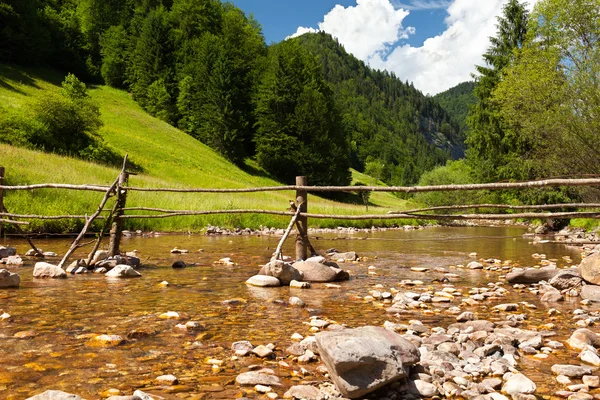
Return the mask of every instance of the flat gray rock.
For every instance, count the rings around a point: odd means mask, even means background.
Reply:
[[[262,275],[256,275],[249,278],[246,282],[246,284],[259,287],[276,287],[281,286],[281,282],[276,278],[272,276]]]
[[[79,396],[74,394],[70,394],[59,390],[47,390],[47,391],[29,398],[25,400],[84,400]]]
[[[566,364],[556,364],[551,367],[552,372],[556,375],[563,375],[572,378],[580,378],[584,375],[591,375],[594,370],[593,368],[586,366],[582,366]]]
[[[399,335],[382,327],[366,326],[360,328],[318,333],[316,339],[320,355],[327,368],[334,383],[343,396],[353,399],[362,397],[393,381],[406,378],[408,368],[419,361],[420,355],[416,346]]]
[[[35,278],[43,278],[62,279],[67,278],[67,273],[61,268],[55,265],[50,264],[45,262],[37,262],[34,267],[33,276]]]
[[[580,295],[581,295],[582,299],[590,300],[591,301],[596,302],[600,302],[600,286],[594,285],[586,285],[582,287]]]
[[[280,260],[275,260],[270,262],[263,266],[259,272],[259,275],[263,275],[275,277],[280,281],[282,285],[287,286],[289,285],[291,281],[303,281],[303,275],[300,271],[295,268],[290,264]]]
[[[560,270],[554,269],[549,269],[543,268],[541,269],[534,269],[518,270],[510,272],[506,275],[506,279],[509,283],[516,284],[516,283],[525,284],[537,283],[543,280],[548,281],[560,272]]]
[[[0,288],[17,287],[21,286],[20,285],[20,277],[17,273],[13,273],[5,269],[0,269]]]
[[[336,281],[339,270],[320,263],[307,261],[301,261],[293,264],[294,268],[299,271],[303,274],[303,280],[309,282],[331,282]]]
[[[281,381],[277,376],[258,371],[250,371],[238,375],[236,378],[236,383],[240,385],[250,385],[252,386],[256,385],[277,386],[281,386]]]

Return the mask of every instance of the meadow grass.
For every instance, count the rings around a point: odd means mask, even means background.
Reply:
[[[280,185],[257,166],[254,161],[248,160],[244,169],[238,168],[197,140],[170,125],[147,114],[126,92],[105,86],[91,88],[90,94],[100,107],[104,124],[99,134],[114,152],[123,156],[128,153],[129,159],[142,171],[130,177],[129,185],[138,187],[211,188],[237,188]],[[6,167],[6,185],[43,183],[61,183],[110,185],[119,173],[119,169],[62,156],[0,144],[1,164]],[[181,210],[263,209],[284,211],[295,195],[291,190],[282,192],[235,194],[202,194],[143,192],[128,192],[127,207],[150,207]],[[9,211],[16,213],[48,215],[69,214],[91,214],[96,210],[103,193],[45,189],[32,191],[12,191],[5,193],[5,203]],[[54,71],[42,69],[22,69],[0,64],[0,102],[13,108],[24,108],[45,91],[58,90],[62,77]],[[127,228],[160,231],[200,231],[208,225],[257,228],[262,225],[280,227],[286,226],[289,218],[268,215],[244,214],[245,215],[187,216],[158,219],[127,220]],[[333,214],[365,215],[365,207],[358,196],[345,203],[332,201],[310,194],[309,199],[309,212]],[[369,215],[410,208],[414,205],[389,193],[376,192],[370,195]],[[77,231],[84,223],[80,220],[61,220],[57,221],[32,221],[28,231]],[[310,227],[363,226],[414,223],[401,220],[389,221],[340,221],[311,219]],[[353,170],[353,179],[370,185],[374,180]],[[101,225],[100,221],[94,225],[96,229]]]

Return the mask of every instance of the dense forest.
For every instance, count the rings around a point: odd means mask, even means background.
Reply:
[[[462,136],[466,136],[468,129],[467,119],[470,108],[478,101],[474,93],[475,85],[475,81],[467,81],[434,96],[434,99],[440,104],[442,108],[448,112],[455,122],[459,124]]]
[[[266,47],[259,23],[233,5],[215,0],[66,0],[1,0],[0,5],[0,61],[27,65],[47,65],[75,75],[71,78],[94,83],[102,83],[127,90],[147,112],[183,130],[214,149],[232,162],[242,166],[247,157],[255,158],[261,167],[282,182],[291,182],[296,174],[306,174],[313,184],[349,184],[349,167],[365,171],[391,184],[415,184],[423,172],[463,154],[463,139],[458,125],[438,103],[391,73],[373,70],[346,52],[338,42],[326,33],[310,34]],[[100,139],[95,137],[93,120],[81,130],[90,140],[82,140],[82,148],[50,146],[61,133],[43,128],[38,114],[6,117],[0,123],[0,140],[14,144],[27,145],[104,162],[114,159]],[[62,103],[73,105],[72,99],[63,96],[51,111],[59,111]]]

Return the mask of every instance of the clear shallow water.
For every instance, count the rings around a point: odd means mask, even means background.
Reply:
[[[580,252],[562,245],[530,243],[519,228],[478,228],[434,228],[412,231],[388,231],[347,235],[317,234],[312,243],[318,251],[334,247],[340,251],[355,251],[368,260],[356,264],[346,263],[341,266],[350,271],[352,279],[333,290],[317,283],[309,290],[247,287],[243,281],[258,272],[259,266],[268,261],[280,238],[265,236],[217,237],[168,235],[147,238],[135,237],[123,240],[122,251],[136,250],[144,264],[141,279],[111,280],[96,274],[70,276],[65,280],[41,280],[32,278],[34,259],[26,259],[24,267],[10,268],[21,275],[21,288],[0,290],[0,309],[12,315],[12,322],[0,322],[0,399],[22,399],[49,389],[60,389],[91,399],[104,397],[112,387],[127,396],[137,388],[175,398],[212,398],[229,399],[241,396],[242,391],[234,383],[235,377],[253,364],[264,364],[275,369],[287,386],[301,382],[291,371],[300,369],[294,364],[291,369],[279,367],[276,361],[264,362],[254,356],[231,361],[231,342],[249,339],[254,345],[275,343],[278,357],[292,343],[290,336],[295,332],[308,336],[310,327],[305,324],[311,315],[319,315],[351,326],[378,325],[387,320],[405,324],[409,319],[419,319],[431,326],[448,326],[455,318],[443,312],[445,308],[459,304],[460,300],[448,305],[435,305],[429,315],[416,311],[398,318],[386,314],[383,306],[360,300],[377,284],[402,290],[399,281],[418,278],[436,290],[443,285],[432,281],[443,274],[411,272],[410,267],[447,267],[472,261],[468,253],[477,252],[479,257],[510,260],[525,267],[537,264],[532,253],[545,253],[548,259],[556,259],[559,266],[566,265],[561,257],[569,256],[578,264]],[[577,301],[564,303],[557,307],[565,312],[553,322],[546,315],[547,307],[527,291],[512,291],[510,296],[479,308],[464,308],[476,312],[481,319],[500,320],[506,316],[490,313],[491,306],[501,302],[528,301],[537,305],[522,328],[531,329],[548,322],[556,323],[560,339],[566,339],[574,329],[571,310],[579,306]],[[543,361],[524,357],[521,366],[540,386],[538,393],[552,394],[552,382],[546,374],[559,357],[568,363],[574,355],[565,350]],[[455,286],[466,294],[469,288],[497,281],[501,272],[449,270],[462,276]],[[99,347],[91,345],[90,338],[100,334],[116,334],[129,339],[120,346]],[[36,240],[37,247],[63,254],[70,245],[70,240]],[[155,386],[154,377],[171,373],[179,378],[181,384],[167,389]],[[205,330],[185,333],[174,329],[175,325],[191,320],[201,322]],[[314,371],[316,364],[308,364],[304,382],[325,379]],[[285,304],[291,295],[303,298],[307,308],[294,308]],[[16,246],[20,255],[29,248],[23,241],[8,238],[4,243]],[[178,258],[197,265],[175,271],[170,265]],[[230,257],[239,265],[228,267],[213,263],[223,257]],[[178,311],[180,319],[160,319],[159,315],[168,311]],[[206,362],[210,357],[225,361],[216,371]],[[189,250],[190,254],[172,255],[169,251],[175,247]],[[368,275],[369,265],[376,266],[377,275]],[[290,254],[294,242],[289,240],[284,250]],[[81,250],[74,257],[84,257],[87,250]],[[171,284],[167,287],[159,286],[163,280]],[[225,301],[239,298],[232,304]]]

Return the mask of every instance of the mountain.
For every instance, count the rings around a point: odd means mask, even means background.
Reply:
[[[468,129],[466,121],[467,119],[469,108],[478,101],[473,93],[475,86],[475,82],[471,81],[467,81],[459,84],[456,86],[438,94],[433,97],[452,117],[459,125],[462,135],[465,136]]]
[[[463,156],[463,139],[458,124],[452,120],[451,115],[434,99],[426,96],[410,83],[402,81],[392,73],[373,69],[347,52],[339,42],[326,32],[305,34],[295,39],[318,58],[322,65],[324,76],[334,90],[336,103],[340,109],[352,144],[352,167],[362,171],[368,162],[380,162],[384,167],[382,179],[391,184],[411,184],[416,182],[421,174],[437,165],[443,164],[448,159]]]

